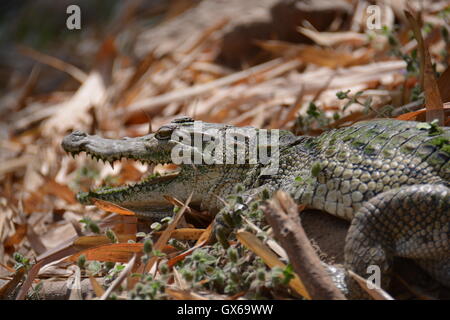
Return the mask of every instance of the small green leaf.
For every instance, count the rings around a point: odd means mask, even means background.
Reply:
[[[102,264],[98,261],[92,261],[88,263],[87,269],[91,275],[95,275],[100,273],[102,268]]]
[[[291,281],[290,280],[294,278],[294,273],[293,268],[291,264],[288,264],[284,270],[283,271],[284,279],[284,283],[287,284]]]
[[[146,239],[148,240],[145,240],[143,248],[144,253],[147,254],[147,255],[152,253],[153,247],[153,243],[151,239]]]
[[[173,218],[171,217],[163,217],[165,218],[161,219],[161,223],[166,223],[170,224],[172,222]]]
[[[348,90],[344,92],[342,91],[340,91],[336,93],[337,98],[341,100],[348,98],[348,93],[350,93],[350,90]]]
[[[157,222],[153,222],[155,223],[152,223],[150,227],[151,227],[151,229],[156,231],[160,230],[162,226],[161,223]]]
[[[105,232],[105,233],[109,240],[113,243],[117,243],[119,242],[117,237],[115,233],[112,229],[108,228]]]
[[[80,269],[84,269],[85,267],[86,260],[86,256],[84,255],[80,255],[77,260],[77,264]]]
[[[236,249],[231,247],[227,249],[228,256],[231,262],[236,263],[238,259],[238,253]]]

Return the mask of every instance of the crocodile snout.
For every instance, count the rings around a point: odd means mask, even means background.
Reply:
[[[82,147],[88,141],[85,139],[87,136],[87,134],[83,132],[77,130],[64,137],[61,144],[63,149],[67,152],[71,152],[80,151],[80,147]]]

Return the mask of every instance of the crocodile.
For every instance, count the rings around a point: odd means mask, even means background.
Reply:
[[[296,202],[350,221],[344,253],[345,270],[351,270],[367,278],[368,266],[380,267],[382,288],[388,287],[392,270],[393,258],[397,256],[412,259],[435,279],[450,288],[450,128],[427,123],[389,119],[381,119],[359,122],[350,126],[328,131],[316,137],[295,135],[289,131],[273,129],[269,130],[195,121],[188,117],[181,117],[144,136],[114,140],[75,131],[63,138],[62,148],[73,155],[84,152],[97,159],[112,163],[124,157],[150,164],[173,163],[178,164],[178,172],[150,179],[131,185],[79,193],[78,200],[84,204],[90,204],[95,199],[101,199],[131,210],[144,219],[159,218],[172,214],[172,206],[164,196],[169,195],[185,202],[190,197],[192,206],[220,215],[225,205],[224,199],[233,193],[237,184],[242,186],[241,196],[247,204],[264,190],[270,193],[280,190],[288,192]],[[349,296],[357,289],[346,272],[334,277],[335,282]]]

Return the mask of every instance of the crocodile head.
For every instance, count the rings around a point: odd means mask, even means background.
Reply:
[[[191,147],[184,143],[183,138],[187,138],[187,134],[191,131],[195,122],[191,118],[184,117],[175,120],[169,124],[162,126],[154,133],[139,137],[133,138],[126,137],[121,139],[107,139],[94,135],[89,135],[80,131],[75,131],[63,138],[62,146],[65,151],[74,155],[84,152],[96,159],[113,164],[117,160],[124,158],[138,161],[149,164],[160,164],[173,163],[172,149],[178,145],[184,147],[184,151]]]
[[[171,206],[163,196],[168,195],[184,201],[193,193],[191,204],[210,211],[214,212],[221,208],[222,198],[230,193],[236,184],[245,182],[246,178],[258,164],[256,160],[250,161],[252,155],[249,146],[255,146],[257,139],[255,133],[256,128],[238,128],[228,125],[207,123],[184,117],[174,120],[170,123],[161,127],[155,132],[141,137],[117,139],[107,139],[77,131],[73,132],[65,137],[62,142],[62,146],[65,151],[73,155],[84,152],[96,159],[111,163],[122,158],[132,159],[149,164],[173,163],[179,166],[179,173],[150,179],[146,179],[136,184],[113,188],[103,188],[88,192],[78,194],[78,200],[85,204],[90,204],[94,198],[104,200],[132,210],[138,215],[144,217],[154,217],[168,214],[171,210]]]

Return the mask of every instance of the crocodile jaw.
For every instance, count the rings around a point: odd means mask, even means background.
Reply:
[[[84,151],[93,158],[113,164],[117,160],[124,158],[137,160],[149,164],[163,163],[170,162],[170,154],[165,153],[162,148],[150,148],[150,144],[155,140],[153,133],[142,137],[117,139],[107,139],[94,135],[89,135],[80,131],[75,131],[64,137],[61,144],[64,150],[74,156]]]
[[[184,196],[185,192],[188,188],[179,183],[186,179],[181,179],[177,180],[178,174],[171,174],[166,176],[145,179],[139,183],[111,188],[107,187],[100,188],[94,191],[84,192],[80,192],[77,196],[78,201],[84,204],[92,204],[94,199],[99,199],[113,203],[133,211],[141,217],[151,216],[152,217],[171,214],[172,206],[165,198],[166,195],[175,197],[182,201],[186,200]],[[114,162],[123,158],[136,160],[147,164],[170,163],[170,152],[165,152],[166,143],[159,143],[153,134],[134,138],[112,139],[107,139],[94,135],[89,135],[79,131],[75,131],[63,138],[62,145],[63,149],[74,156],[83,152],[95,159],[110,163],[112,167]]]

